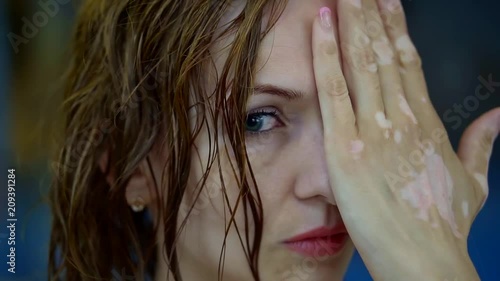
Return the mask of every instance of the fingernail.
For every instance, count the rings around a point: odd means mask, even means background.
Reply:
[[[332,26],[331,10],[327,7],[322,7],[320,10],[320,17],[321,25],[326,29],[331,29],[333,25]]]

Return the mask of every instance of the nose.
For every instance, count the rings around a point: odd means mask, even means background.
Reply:
[[[336,205],[335,199],[330,185],[330,181],[324,145],[323,129],[321,125],[316,126],[309,126],[301,136],[299,140],[300,153],[297,153],[298,158],[297,165],[299,164],[297,178],[295,182],[294,191],[296,197],[302,200],[322,200],[332,205]]]

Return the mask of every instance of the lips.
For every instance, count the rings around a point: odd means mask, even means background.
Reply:
[[[312,230],[298,235],[286,240],[284,243],[286,246],[290,250],[309,257],[317,257],[334,256],[341,252],[347,242],[348,236],[345,226],[341,223],[334,226],[333,228],[324,226]]]

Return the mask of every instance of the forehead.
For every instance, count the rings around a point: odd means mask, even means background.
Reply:
[[[282,14],[271,30],[264,38],[260,46],[256,67],[256,84],[270,84],[294,89],[309,94],[315,93],[315,88],[312,60],[312,50],[311,46],[312,34],[312,24],[320,8],[324,6],[334,7],[335,0],[289,0]],[[216,43],[211,49],[215,66],[219,74],[222,69],[228,56],[228,47],[234,39],[233,34]],[[233,19],[243,11],[246,1],[235,1],[235,3],[224,17],[221,23],[223,25]],[[209,80],[214,83],[218,80],[217,73],[212,73],[209,69]]]
[[[331,6],[332,1],[324,0],[290,0],[283,13],[272,29],[266,36],[262,42],[260,47],[256,71],[256,82],[264,84],[273,84],[302,91],[308,94],[314,94],[315,88],[312,59],[312,49],[311,45],[312,35],[312,24],[320,8],[327,5]]]

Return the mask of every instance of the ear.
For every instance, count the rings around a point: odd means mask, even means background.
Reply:
[[[155,200],[154,183],[154,178],[149,168],[147,159],[143,159],[132,175],[125,189],[125,197],[127,204],[131,207],[133,211],[137,212],[141,211]],[[116,178],[116,174],[109,162],[109,152],[107,149],[99,160],[99,166],[106,178],[106,180],[110,186],[113,184]]]

